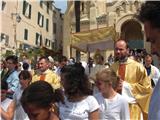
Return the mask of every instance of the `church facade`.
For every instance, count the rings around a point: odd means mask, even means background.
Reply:
[[[143,2],[135,0],[131,1],[130,0],[114,1],[104,1],[94,0],[92,1],[81,1],[80,4],[80,32],[91,31],[96,29],[100,29],[106,27],[114,27],[114,28],[116,32],[116,39],[112,41],[114,41],[118,38],[120,38],[124,39],[128,42],[131,49],[146,49],[148,53],[149,51],[150,53],[150,43],[146,42],[146,40],[144,34],[144,29],[142,24],[137,20],[135,16],[139,9],[142,3]],[[69,22],[68,26],[69,28],[68,29],[64,29],[64,32],[66,35],[65,30],[70,30],[69,34],[74,33],[76,33],[76,27],[75,10],[74,6],[75,2],[71,1],[68,1],[68,7],[66,13],[65,12],[66,18],[70,15],[68,22]],[[70,56],[71,50],[69,46],[69,50],[67,54],[67,45],[68,47],[70,43],[71,42],[65,42],[68,40],[66,39],[63,41],[64,44],[67,43],[64,47],[64,53],[66,56]],[[106,49],[106,51],[102,51],[102,54],[107,57],[110,53],[113,53],[113,49]],[[76,53],[72,49],[72,56],[76,56],[73,53]],[[64,21],[67,22],[65,18],[64,16]],[[65,34],[63,38],[67,38],[65,36]]]

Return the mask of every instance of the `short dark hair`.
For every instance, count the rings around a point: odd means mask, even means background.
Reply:
[[[14,63],[12,64],[17,64],[18,62],[18,57],[14,55],[11,55],[6,57],[6,61],[10,60]]]
[[[19,79],[21,75],[22,76],[24,80],[31,80],[32,78],[32,76],[30,72],[25,70],[21,71],[19,74]]]
[[[49,60],[47,56],[41,56],[39,59],[39,61],[43,59],[45,59],[46,62],[49,62]]]
[[[152,55],[148,53],[144,56],[147,57],[148,56],[152,58]]]
[[[143,4],[142,5],[138,15],[137,16],[137,17],[140,21],[144,23],[145,21],[149,21],[151,23],[152,27],[159,28],[160,28],[160,1],[147,1]]]
[[[52,103],[58,102],[62,100],[60,98],[58,101],[56,92],[53,88],[48,82],[44,81],[37,81],[33,83],[26,88],[22,94],[21,101],[23,108],[24,108],[29,104],[35,105],[36,106],[42,108],[50,107]]]
[[[117,39],[119,40],[115,41],[115,44],[120,41],[124,41],[126,43],[126,47],[128,50],[129,46],[129,45],[127,41],[123,39]]]
[[[67,57],[65,56],[59,56],[58,61],[59,62],[67,61]]]

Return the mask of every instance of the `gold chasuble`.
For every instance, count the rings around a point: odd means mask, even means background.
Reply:
[[[41,75],[42,74],[37,74],[32,77],[32,79],[31,83],[32,83],[39,80],[43,80],[51,84],[54,89],[57,89],[61,87],[60,81],[60,77],[55,73],[51,70],[47,69],[49,70],[47,70]]]
[[[139,63],[129,58],[128,59],[124,64],[125,64],[125,70],[124,81],[125,81],[130,84],[131,88],[131,91],[133,96],[136,100],[136,103],[129,103],[130,111],[131,120],[140,120],[140,114],[142,110],[144,116],[145,113],[145,115],[148,114],[148,109],[150,100],[151,92],[152,94],[152,89],[150,81],[148,77],[145,69],[142,64]],[[121,73],[119,70],[120,70],[120,64],[119,62],[115,62],[111,67],[117,74],[118,76],[120,72]],[[141,110],[141,111],[138,110],[142,109]]]

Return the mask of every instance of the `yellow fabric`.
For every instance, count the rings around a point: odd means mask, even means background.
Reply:
[[[131,119],[129,120],[140,120],[141,116],[141,110],[139,106],[137,105],[139,104],[129,104],[130,112],[130,117]],[[134,113],[134,114],[133,115],[133,113]]]
[[[92,30],[88,31],[79,32],[72,34],[71,35],[71,43],[72,47],[79,47],[79,44],[87,44],[98,43],[104,41],[111,40],[115,40],[116,36],[116,32],[114,28],[115,27],[110,26],[112,27],[106,27]]]
[[[45,74],[45,81],[46,81],[51,84],[54,89],[56,89],[61,87],[60,82],[60,78],[57,74],[52,71],[48,69],[49,70],[47,70],[42,74]],[[35,74],[37,75],[34,75],[32,79],[32,83],[36,81],[40,80],[40,76],[42,75],[39,74]]]
[[[148,77],[147,78],[147,73],[145,69],[142,64],[139,63],[133,60],[128,58],[127,62],[124,64],[126,64],[125,79],[126,82],[130,83],[132,91],[133,96],[135,97],[136,101],[137,102],[144,113],[148,113],[148,110],[150,98],[152,91],[152,89],[150,81]],[[112,66],[111,66],[116,73],[118,74],[119,66],[119,62],[114,63]]]

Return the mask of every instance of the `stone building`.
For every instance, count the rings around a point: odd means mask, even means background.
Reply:
[[[115,1],[109,0],[111,1],[95,0],[90,1],[82,0],[81,0],[80,5],[80,30],[81,32],[94,30],[97,29],[113,26],[116,32],[116,36],[118,36],[118,38],[123,38],[127,40],[129,44],[132,49],[141,49],[145,48],[149,53],[150,51],[150,43],[146,42],[146,40],[144,34],[144,29],[142,24],[136,19],[135,20],[135,15],[140,7],[142,3],[142,1],[136,0],[127,0]],[[68,26],[64,26],[64,50],[65,48],[64,53],[66,56],[70,56],[70,42],[71,36],[68,34],[73,33],[75,33],[75,21],[74,2],[72,1],[68,1],[68,7],[65,14],[64,21],[64,22],[68,24]],[[110,53],[113,53],[113,49],[105,49],[107,50],[101,52],[107,57]],[[71,31],[67,34],[65,30],[69,30]],[[76,56],[73,53],[72,54],[72,56]],[[86,53],[80,52],[82,53],[82,55]]]
[[[15,1],[2,0],[1,3],[1,14],[0,12],[1,20],[0,22],[1,28],[0,32],[1,36],[1,53],[5,53],[7,50],[16,52],[15,51],[20,48],[24,50],[25,50],[44,47],[50,50],[56,49],[60,49],[62,43],[63,25],[63,15],[58,8],[55,7],[53,1],[46,1],[38,0],[40,1],[24,0],[13,0]]]

